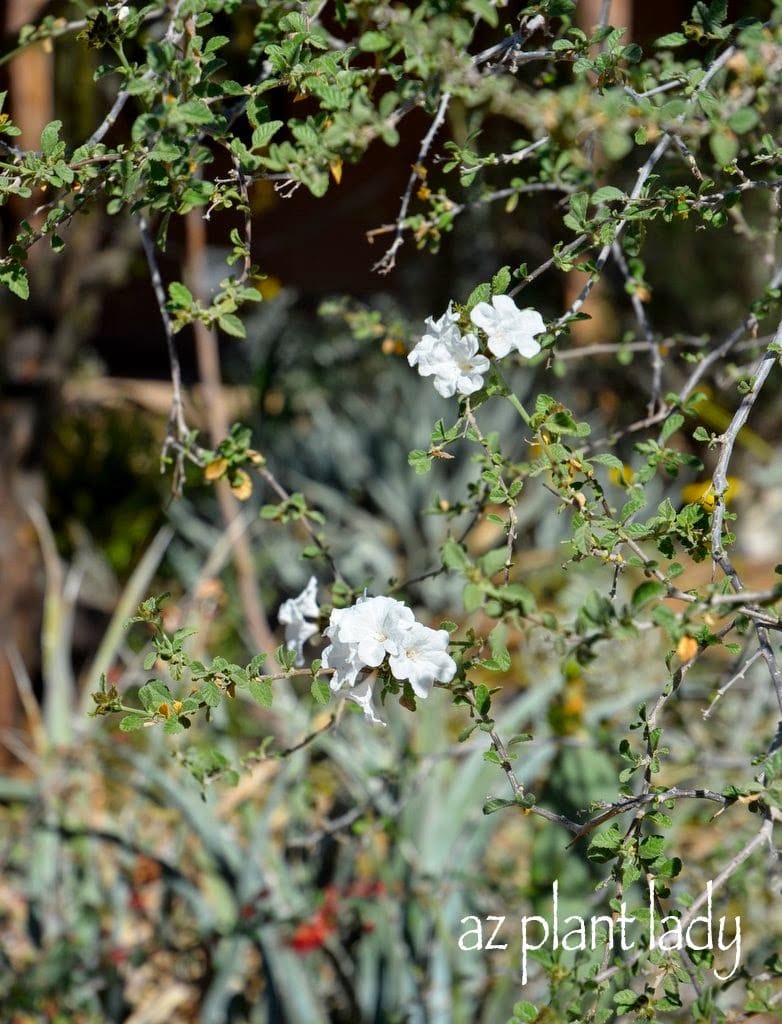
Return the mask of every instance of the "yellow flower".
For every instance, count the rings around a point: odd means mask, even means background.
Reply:
[[[712,480],[708,480],[685,485],[681,491],[681,497],[688,504],[700,503],[707,511],[712,511],[715,506],[715,497]],[[725,503],[730,504],[741,492],[743,488],[742,482],[737,477],[727,476],[727,488],[723,495]]]
[[[614,467],[609,468],[608,475],[610,482],[616,486],[623,487],[633,483],[635,475],[634,470],[630,465],[623,463],[621,470]]]

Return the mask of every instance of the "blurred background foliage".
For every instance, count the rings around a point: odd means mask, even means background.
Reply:
[[[559,878],[567,912],[585,913],[601,870],[553,828],[520,813],[482,815],[484,801],[506,792],[479,733],[459,744],[465,718],[439,691],[413,715],[388,707],[389,729],[374,731],[348,709],[337,726],[293,686],[280,689],[269,712],[241,702],[175,742],[158,734],[120,735],[85,714],[101,670],[122,690],[141,682],[143,635],[121,627],[145,594],[169,590],[170,626],[194,625],[193,651],[239,658],[258,647],[230,538],[232,530],[247,537],[260,606],[278,642],[275,609],[304,585],[313,567],[299,557],[306,534],[259,518],[261,488],[226,522],[214,490],[195,472],[183,498],[172,502],[158,460],[171,398],[163,337],[144,262],[123,220],[96,213],[73,224],[63,256],[36,252],[30,263],[32,299],[0,303],[3,370],[3,530],[19,574],[5,578],[16,613],[3,679],[0,797],[0,1005],[11,1024],[221,1022],[502,1022],[520,999],[552,1001],[542,1020],[560,1021],[593,962],[588,954],[543,964],[523,994],[518,987],[518,917],[547,911],[552,879]],[[477,478],[469,458],[438,463],[428,477],[417,477],[406,462],[410,448],[427,447],[432,425],[449,407],[403,358],[424,322],[505,264],[537,266],[558,239],[548,196],[526,196],[515,215],[500,204],[467,206],[437,241],[438,256],[408,246],[391,278],[371,274],[386,237],[367,243],[366,232],[392,220],[427,122],[412,115],[393,150],[376,143],[322,203],[298,192],[285,200],[265,181],[252,189],[255,248],[264,300],[246,318],[247,340],[221,339],[222,398],[231,420],[242,418],[280,480],[325,513],[335,561],[352,584],[379,592],[437,569],[431,558],[455,523],[444,515]],[[576,665],[543,629],[507,636],[512,668],[486,681],[503,686],[498,724],[505,732],[534,732],[517,774],[542,801],[567,815],[613,795],[617,771],[614,729],[658,689],[667,640],[654,628],[616,644],[597,644],[591,663]],[[764,272],[755,248],[730,227],[700,232],[655,222],[649,226],[643,257],[661,332],[677,353],[741,321]],[[560,397],[601,436],[635,416],[649,367],[633,353],[634,321],[622,280],[608,275],[554,366]],[[700,713],[727,666],[718,650],[700,660],[687,693],[674,702],[664,785],[697,786],[704,755],[714,770],[712,785],[729,784],[760,753],[774,710],[751,667],[739,685],[755,694],[738,717],[726,706],[704,727]],[[20,59],[2,61],[16,117],[36,146],[41,124],[60,117],[66,137],[86,137],[104,109],[83,44],[67,36],[20,73]],[[741,439],[735,504],[751,525],[739,538],[745,580],[766,574],[776,558],[782,461],[766,439],[778,437],[782,407],[766,393]],[[519,574],[543,608],[576,614],[591,591],[608,591],[611,569],[561,568],[567,524],[542,488],[531,488],[519,507]],[[720,911],[743,914],[753,940],[734,1003],[777,951],[781,924],[777,885],[758,862]],[[669,843],[687,858],[689,888],[697,890],[738,847],[733,809],[704,829],[710,813],[695,805],[678,810]],[[438,621],[463,618],[462,583],[442,573],[407,585],[404,594]],[[463,918],[508,914],[508,951],[470,956],[455,946]],[[690,4],[619,4],[640,42],[677,29]],[[191,333],[180,335],[191,423],[209,430],[209,402]],[[547,319],[559,315],[583,283],[576,274],[546,275],[526,294]],[[726,422],[741,361],[712,386],[702,416],[711,430]],[[540,110],[576,131],[580,95],[552,79]],[[5,49],[9,53],[21,23],[74,10],[73,4],[8,4]],[[205,245],[208,283],[223,276],[228,216],[217,214]],[[248,12],[225,4],[232,61],[244,60],[253,42]],[[455,102],[446,135],[463,145],[483,115]],[[704,475],[653,480],[648,499],[683,504],[682,489]],[[510,382],[523,402],[545,388],[545,366],[515,371]],[[471,555],[496,548],[502,534],[487,524],[469,534]],[[507,126],[499,116],[482,121],[486,149],[502,147]],[[484,428],[519,435],[508,410],[488,410]],[[167,257],[176,268],[185,256],[186,240],[172,231]],[[13,205],[3,209],[3,233],[30,210]],[[687,363],[668,366],[670,389],[685,379]],[[627,342],[618,355],[590,349],[606,340]],[[578,17],[594,25],[600,4],[582,4]],[[429,187],[444,181],[442,161],[430,170]],[[636,580],[621,577],[619,596],[628,599]],[[290,749],[321,728],[323,734],[294,753]],[[522,5],[499,5],[509,23]],[[615,450],[630,463],[629,438]],[[17,97],[29,86],[26,115]]]

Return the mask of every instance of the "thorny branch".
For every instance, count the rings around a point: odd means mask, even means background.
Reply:
[[[716,502],[713,514],[711,542],[713,560],[722,570],[737,593],[743,592],[743,585],[738,573],[726,552],[723,541],[723,530],[725,515],[725,493],[728,487],[727,472],[738,433],[744,425],[773,367],[778,363],[782,344],[782,322],[772,342],[757,368],[750,390],[746,393],[721,441],[721,452],[712,479]],[[766,624],[752,616],[758,643],[770,674],[781,713],[782,709],[782,674],[770,641]]]
[[[451,97],[450,92],[445,92],[442,96],[436,113],[431,125],[420,146],[416,162],[411,171],[403,197],[396,223],[395,237],[383,257],[373,266],[373,270],[385,275],[394,268],[397,250],[404,244],[404,224],[415,184],[420,176],[420,170],[438,131],[443,124]]]
[[[772,849],[772,839],[773,821],[767,817],[758,832],[731,860],[725,867],[712,881],[711,893],[720,890],[741,865],[760,847],[768,846]],[[608,980],[619,972],[637,963],[647,952],[644,948],[640,949],[622,964],[610,967],[599,972],[594,979],[597,984]],[[679,928],[683,930],[697,915],[708,898],[708,892],[703,891],[679,919]]]
[[[182,388],[181,369],[171,320],[168,311],[165,291],[157,259],[154,242],[150,234],[146,220],[142,214],[136,218],[165,334],[173,392],[171,409],[168,422],[167,431],[161,454],[161,462],[163,466],[171,450],[175,452],[172,487],[175,496],[181,496],[184,479],[184,466],[185,454],[190,442],[190,431],[185,420]]]

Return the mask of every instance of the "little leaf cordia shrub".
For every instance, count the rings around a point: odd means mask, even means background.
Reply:
[[[255,482],[275,497],[260,513],[270,524],[293,529],[316,573],[277,613],[284,635],[272,671],[265,651],[239,663],[190,657],[188,628],[167,631],[158,597],[145,601],[137,615],[152,637],[145,668],[163,674],[122,695],[106,680],[95,695],[96,715],[122,714],[119,729],[180,733],[241,693],[268,709],[282,680],[306,679],[316,706],[347,697],[375,730],[390,696],[415,715],[419,699],[454,706],[462,744],[480,743],[506,789],[483,806],[554,835],[591,884],[558,932],[558,886],[530,918],[507,906],[507,920],[519,926],[505,946],[484,938],[479,914],[453,940],[466,958],[508,950],[518,995],[529,982],[534,1001],[517,1001],[512,1020],[582,1020],[742,1019],[780,1012],[779,890],[766,865],[778,842],[782,730],[778,544],[769,530],[767,558],[750,586],[741,563],[741,508],[727,504],[763,441],[757,505],[778,489],[780,287],[779,223],[782,5],[758,2],[731,23],[724,1],[698,2],[648,45],[611,20],[611,6],[552,0],[535,3],[268,3],[254,7],[188,0],[172,6],[93,8],[79,28],[48,20],[23,31],[18,45],[65,36],[100,53],[97,77],[115,82],[112,107],[88,138],[66,138],[60,120],[48,124],[36,149],[19,150],[12,118],[0,122],[0,191],[4,201],[40,200],[33,221],[22,219],[0,263],[0,280],[21,300],[30,294],[29,254],[42,240],[67,251],[69,222],[90,210],[134,221],[168,341],[174,395],[163,452],[177,495],[191,478],[228,481],[237,498],[249,499]],[[303,491],[290,491],[273,449],[260,454],[242,424],[209,449],[186,421],[175,335],[192,323],[243,337],[242,308],[259,299],[258,278],[276,268],[253,265],[251,185],[266,180],[284,197],[303,187],[327,205],[347,163],[361,161],[370,146],[395,146],[412,110],[427,118],[395,222],[378,231],[389,243],[374,268],[385,282],[414,246],[437,255],[445,237],[479,224],[497,238],[488,279],[456,282],[407,339],[407,395],[432,386],[443,405],[428,446],[410,451],[410,469],[424,476],[435,462],[471,457],[476,471],[466,493],[432,500],[444,526],[429,575],[459,578],[462,603],[439,622],[419,580],[345,579],[333,556],[327,519]],[[229,273],[210,297],[163,278],[159,258],[175,223],[192,213],[232,212],[243,227],[230,229]],[[503,695],[542,635],[561,675],[561,698],[527,731],[506,735],[497,726]],[[590,669],[654,632],[663,650],[642,690],[628,677],[607,706],[586,685]],[[576,598],[528,579],[524,557],[535,527],[524,511],[535,500],[559,547],[548,560],[560,576],[589,582]],[[741,906],[733,944],[695,937],[691,924],[717,921],[719,900]],[[555,747],[548,779],[528,773],[524,755],[538,744]],[[603,771],[585,769],[584,751],[609,759],[615,784],[606,792]],[[491,425],[497,408],[512,410],[515,427],[502,435]],[[612,929],[633,920],[643,933],[630,943]],[[681,820],[697,822],[682,845]],[[241,23],[245,45],[226,34]],[[308,665],[304,649],[322,645]]]

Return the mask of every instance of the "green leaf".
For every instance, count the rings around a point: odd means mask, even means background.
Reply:
[[[484,283],[477,286],[470,295],[466,303],[468,310],[472,310],[479,302],[488,302],[491,297],[491,287],[489,283]]]
[[[526,1001],[522,1001],[514,1004],[513,1009],[514,1016],[523,1024],[532,1024],[539,1019],[539,1009],[533,1004]]]
[[[273,137],[283,126],[284,122],[279,120],[274,120],[259,125],[254,130],[252,134],[252,149],[262,149],[270,142]]]
[[[511,280],[510,266],[504,266],[496,273],[492,279],[491,286],[491,293],[494,295],[504,294],[507,290]]]
[[[489,815],[501,809],[511,806],[515,806],[515,801],[499,798],[492,798],[483,803],[482,812],[485,815]]]
[[[193,298],[192,294],[186,286],[179,282],[171,282],[169,285],[169,295],[173,304],[179,307],[190,308],[193,304]]]
[[[492,588],[487,592],[507,604],[517,607],[522,614],[529,614],[534,612],[536,608],[536,603],[535,598],[531,591],[524,584],[515,583]]]
[[[728,124],[731,130],[739,134],[743,134],[750,131],[757,125],[759,118],[757,111],[752,107],[744,107],[732,114],[728,120]]]
[[[481,587],[474,583],[468,582],[465,586],[463,592],[463,603],[466,614],[471,614],[481,608],[484,602],[485,596],[484,592]]]
[[[247,666],[246,671],[248,676],[254,676],[260,673],[267,659],[267,655],[265,653],[255,654]]]
[[[272,707],[273,701],[273,689],[270,681],[266,680],[256,680],[250,680],[249,687],[249,691],[251,696],[257,703],[266,708]]]
[[[225,333],[234,337],[242,338],[246,338],[246,331],[244,325],[237,315],[229,313],[224,313],[218,317],[218,325]]]
[[[222,698],[222,691],[218,685],[212,681],[207,681],[195,695],[209,707],[213,708],[219,706]]]
[[[120,721],[119,726],[120,730],[126,732],[138,730],[142,728],[148,719],[139,715],[131,715],[133,714],[124,716]]]
[[[598,863],[604,863],[614,858],[622,843],[623,834],[616,826],[612,826],[594,835],[589,845],[587,852],[588,859]]]
[[[29,283],[26,270],[20,263],[10,263],[0,267],[0,282],[6,285],[11,292],[24,300],[29,299]]]
[[[222,35],[215,35],[208,40],[204,48],[204,55],[212,53],[226,45],[230,42],[229,37]]]
[[[477,713],[483,717],[487,716],[491,708],[491,695],[488,687],[484,684],[480,684],[475,690],[475,702]]]
[[[462,571],[469,567],[470,563],[465,551],[463,547],[453,538],[448,537],[443,546],[442,555],[443,565],[447,568]]]
[[[530,742],[534,739],[533,734],[525,732],[511,736],[506,745],[509,748],[519,744]]]
[[[718,164],[725,166],[731,164],[735,159],[738,154],[739,147],[736,135],[726,126],[722,126],[715,129],[711,134],[709,140],[711,150],[714,157]]]
[[[614,1003],[619,1007],[623,1007],[627,1009],[636,1006],[640,998],[637,993],[630,989],[624,989],[617,992],[614,996]]]
[[[661,440],[663,443],[680,429],[685,420],[684,416],[679,413],[672,413],[666,420],[663,425],[661,432]]]
[[[600,188],[590,196],[590,201],[593,205],[597,205],[601,203],[617,200],[626,200],[626,194],[621,190],[613,186],[608,185]]]
[[[640,584],[635,590],[631,599],[631,607],[634,612],[638,610],[649,601],[657,597],[663,596],[667,590],[666,586],[662,582],[655,580],[646,580]]]
[[[408,458],[408,464],[414,468],[416,475],[423,475],[430,471],[432,459],[427,452],[420,450],[414,450],[409,453]]]
[[[176,125],[205,125],[210,124],[216,119],[208,106],[203,100],[196,99],[172,105],[168,114],[170,123]]]
[[[59,143],[59,134],[62,127],[62,122],[58,119],[48,124],[43,130],[41,136],[41,146],[44,157],[48,158],[53,155]]]
[[[173,698],[167,686],[159,680],[151,680],[139,689],[138,694],[138,699],[147,711],[156,711],[160,704],[165,703],[169,704],[173,702]]]
[[[363,33],[359,40],[359,48],[365,52],[378,52],[388,48],[392,44],[387,36],[381,32],[375,31],[368,31]]]
[[[483,572],[489,578],[497,573],[505,566],[507,558],[507,549],[504,545],[503,547],[494,549],[488,552],[479,559],[479,564]],[[500,524],[504,525],[504,521],[501,517],[497,517]],[[486,519],[491,519],[488,515]]]
[[[600,453],[589,457],[591,461],[597,463],[607,466],[621,472],[624,472],[624,465],[621,459],[612,453]]]
[[[311,686],[311,693],[316,702],[321,705],[327,705],[331,698],[331,690],[328,682],[320,679],[314,679]]]
[[[498,622],[491,631],[488,637],[492,657],[498,661],[505,664],[506,668],[510,666],[510,655],[507,648],[507,640],[508,630],[506,624],[502,622]]]
[[[672,32],[658,38],[654,44],[655,48],[676,48],[687,44],[688,41],[686,36],[679,32]]]
[[[564,223],[572,230],[579,232],[585,228],[587,223],[587,208],[589,200],[589,195],[585,192],[572,194],[569,203],[570,211],[563,219]]]
[[[467,0],[464,7],[478,16],[493,28],[495,28],[499,25],[498,13],[495,5],[486,0]]]

